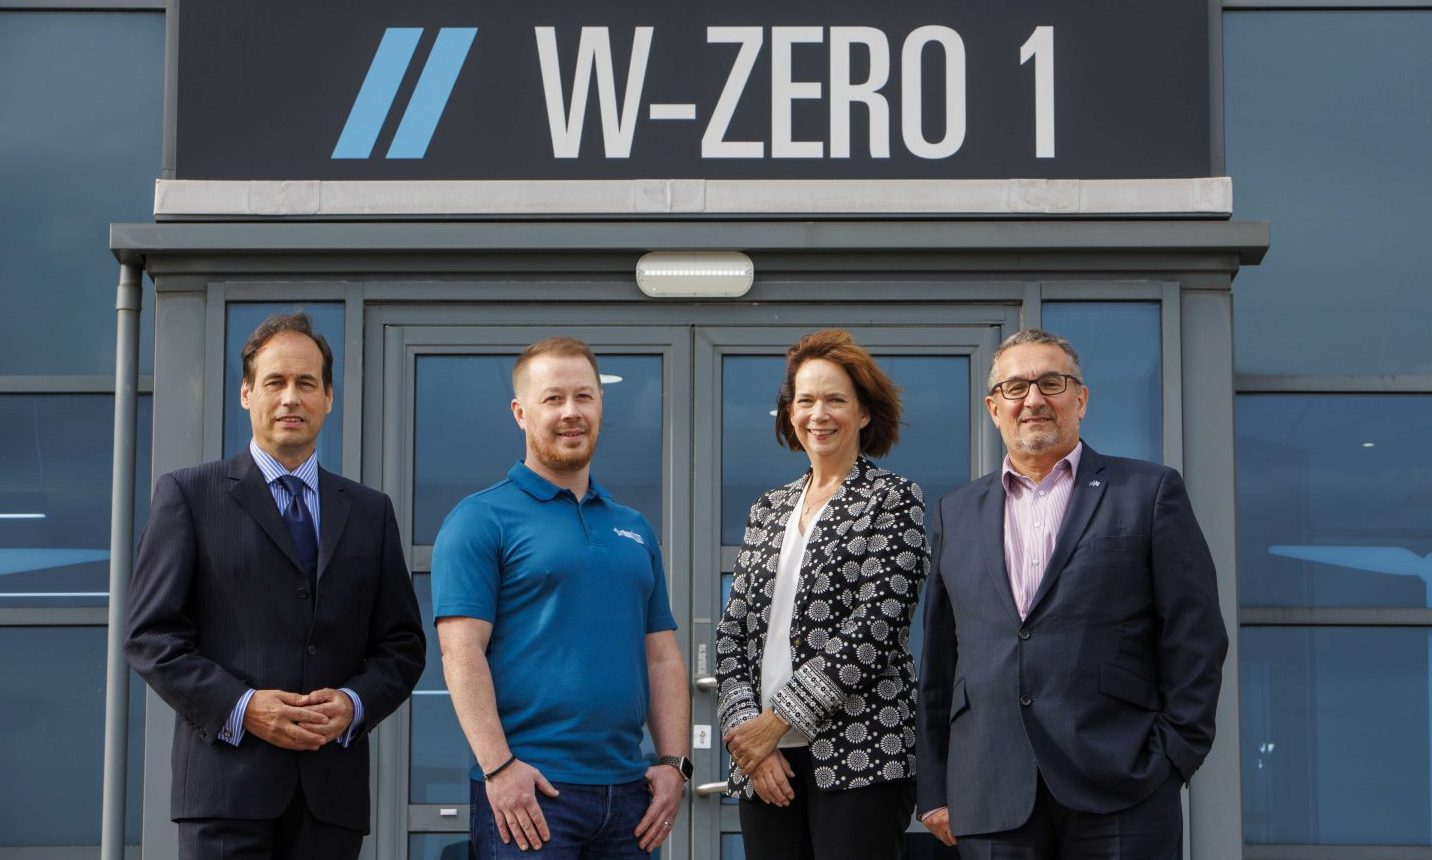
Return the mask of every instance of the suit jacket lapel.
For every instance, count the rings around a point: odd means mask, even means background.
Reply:
[[[1075,547],[1087,528],[1103,496],[1107,483],[1099,477],[1104,472],[1104,459],[1086,444],[1082,453],[1067,509],[1043,577],[1030,608],[1030,615],[1034,613],[1067,563]]]
[[[1004,528],[1005,494],[1001,469],[989,480],[979,504],[978,515],[978,531],[986,537],[980,543],[986,550],[983,566],[990,577],[995,590],[1001,596],[1001,603],[1016,621],[1020,620],[1014,600],[1006,565]]]
[[[230,492],[236,501],[254,520],[298,570],[303,571],[297,552],[262,473],[246,449],[230,461]]]
[[[351,503],[339,483],[332,474],[320,468],[319,473],[320,513],[319,536],[320,542],[317,566],[317,576],[321,579],[336,550],[351,509]]]

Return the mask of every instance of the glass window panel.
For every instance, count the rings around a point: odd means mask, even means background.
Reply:
[[[1086,384],[1090,387],[1090,403],[1081,427],[1081,436],[1100,453],[1163,462],[1162,413],[1161,314],[1158,302],[1045,302],[1041,310],[1044,329],[1068,338],[1079,354]]]
[[[723,833],[721,837],[720,852],[722,860],[745,860],[744,846],[740,834]]]
[[[6,313],[0,315],[0,374],[112,374],[115,351],[114,297],[119,268],[108,248],[109,222],[152,220],[153,183],[160,170],[164,49],[163,14],[112,14],[3,11],[0,20],[0,118],[0,180],[0,293]],[[142,318],[149,348],[141,350],[143,372],[152,365],[153,290],[146,287]]]
[[[108,395],[0,395],[0,606],[106,605],[108,597],[114,399]],[[143,395],[138,401],[135,504],[136,538],[147,520],[149,501],[151,398]]]
[[[1432,373],[1432,341],[1425,337],[1426,296],[1432,264],[1432,244],[1426,241],[1426,190],[1432,187],[1432,133],[1427,94],[1432,88],[1432,10],[1228,12],[1224,16],[1226,158],[1236,191],[1235,218],[1270,220],[1275,238],[1263,264],[1240,270],[1233,296],[1236,320],[1235,365],[1242,373]]]
[[[1239,396],[1236,403],[1239,600],[1245,606],[1431,607],[1432,567],[1432,466],[1424,456],[1428,423],[1432,418],[1432,397],[1421,395],[1334,395],[1272,394]]]
[[[468,834],[443,833],[441,834],[417,834],[409,836],[409,860],[469,860],[471,854]]]
[[[327,341],[333,354],[333,380],[334,398],[332,411],[325,419],[318,441],[319,462],[325,469],[337,473],[342,472],[342,453],[345,350],[344,304],[338,303],[293,304],[270,303],[228,303],[226,310],[224,429],[224,457],[233,456],[246,447],[253,436],[249,414],[240,404],[240,389],[242,378],[241,350],[248,338],[262,321],[273,314],[301,310],[309,314],[316,332]]]
[[[1246,628],[1241,631],[1240,660],[1244,828],[1249,843],[1427,845],[1432,834],[1429,830],[1429,732],[1429,655],[1432,651],[1432,631],[1413,628]]]
[[[414,574],[414,585],[428,638],[425,668],[412,698],[410,774],[410,803],[467,804],[469,799],[468,776],[473,757],[456,717],[444,680],[440,650],[433,619],[430,573]]]
[[[417,358],[415,424],[414,544],[431,544],[445,516],[462,498],[502,480],[514,463],[524,458],[524,439],[510,412],[513,355],[428,355]],[[654,355],[599,355],[604,385],[603,424],[591,474],[621,503],[641,511],[659,535],[662,529],[663,387],[661,357]]]
[[[5,779],[0,780],[0,848],[99,844],[100,835],[106,664],[106,630],[102,627],[0,627],[0,761],[4,761]],[[137,676],[130,674],[126,843],[139,843],[142,799],[143,721],[144,688]]]
[[[722,358],[722,441],[721,544],[740,546],[750,506],[759,495],[777,485],[793,480],[809,468],[809,462],[802,452],[788,450],[777,441],[774,429],[776,402],[784,371],[784,358],[780,356],[757,356],[733,355]]]
[[[927,505],[969,480],[969,358],[960,356],[875,356],[880,364],[902,391],[903,414],[900,443],[880,464],[919,483],[926,494]],[[809,468],[809,462],[802,452],[785,450],[775,439],[773,411],[784,370],[783,356],[725,356],[722,365],[722,544],[739,547],[751,503],[762,493],[776,485],[794,480]]]

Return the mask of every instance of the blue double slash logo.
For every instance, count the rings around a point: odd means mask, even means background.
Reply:
[[[332,154],[332,159],[366,159],[370,157],[383,124],[391,110],[402,80],[413,59],[424,28],[387,28]],[[421,159],[424,155],[477,33],[477,28],[441,28],[386,154],[387,159]]]

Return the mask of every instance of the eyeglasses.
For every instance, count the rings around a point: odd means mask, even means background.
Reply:
[[[1065,392],[1070,381],[1082,385],[1082,380],[1072,375],[1060,373],[1049,373],[1034,379],[1012,378],[995,385],[989,390],[991,395],[998,391],[1006,400],[1022,400],[1028,395],[1031,385],[1036,386],[1043,396],[1053,396]]]

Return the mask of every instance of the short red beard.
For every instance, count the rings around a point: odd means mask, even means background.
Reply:
[[[531,437],[530,442],[533,453],[541,463],[548,468],[560,472],[576,472],[586,467],[594,455],[597,438],[597,430],[587,426],[584,446],[577,448],[566,448],[559,443],[561,437],[554,434]]]

